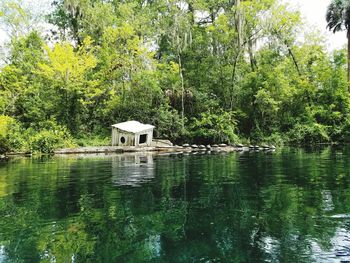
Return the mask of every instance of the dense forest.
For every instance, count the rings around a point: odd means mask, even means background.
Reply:
[[[58,147],[109,144],[111,124],[128,120],[135,120],[156,125],[155,137],[168,138],[177,143],[187,142],[200,143],[255,143],[298,144],[332,142],[346,142],[350,140],[350,102],[348,93],[346,49],[328,52],[322,35],[303,22],[299,12],[278,0],[180,0],[55,0],[45,20],[51,30],[43,32],[30,24],[31,12],[20,5],[21,1],[7,0],[0,3],[0,22],[8,27],[11,37],[0,72],[0,151],[36,151],[49,152]]]

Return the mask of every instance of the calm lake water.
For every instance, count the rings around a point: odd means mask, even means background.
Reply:
[[[0,262],[229,262],[350,262],[350,148],[325,148],[316,150],[286,149],[272,153],[260,152],[221,154],[174,155],[168,156],[148,154],[97,156],[77,156],[28,159],[17,159],[0,163]]]

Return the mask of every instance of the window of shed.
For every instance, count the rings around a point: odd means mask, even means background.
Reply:
[[[120,141],[123,145],[124,143],[125,145],[126,139],[123,135],[120,139]]]
[[[141,136],[140,134],[139,143],[142,144],[147,142],[147,134],[142,134]]]

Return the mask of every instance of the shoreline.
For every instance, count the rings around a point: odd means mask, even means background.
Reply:
[[[0,160],[5,160],[12,157],[28,157],[44,155],[58,155],[91,154],[111,154],[115,153],[119,154],[128,153],[144,153],[148,152],[161,153],[180,153],[203,152],[228,152],[226,153],[235,152],[268,152],[275,151],[277,148],[274,146],[266,146],[268,145],[258,146],[237,145],[235,146],[222,144],[218,145],[199,146],[195,145],[189,145],[187,144],[183,146],[147,146],[143,147],[129,146],[93,146],[70,148],[58,149],[51,153],[21,152],[9,152],[0,154]],[[331,143],[333,144],[325,143],[321,143],[316,145],[312,145],[296,146],[298,148],[302,148],[316,146],[338,146],[342,144]]]
[[[125,146],[107,146],[87,147],[67,148],[55,150],[51,155],[63,155],[86,154],[101,154],[120,153],[118,154],[127,153],[144,153],[148,152],[161,153],[176,153],[207,152],[230,152],[263,151],[269,151],[277,149],[273,146],[249,146],[234,146],[224,145],[202,146],[192,145],[190,146],[157,146],[147,147]],[[15,156],[30,157],[37,154],[29,152],[11,152],[0,155],[0,159],[4,159]]]
[[[273,146],[256,146],[252,147],[244,146],[231,146],[225,145],[201,146],[193,145],[191,146],[154,146],[150,147],[120,146],[112,146],[90,147],[83,147],[68,149],[62,149],[54,151],[54,155],[69,154],[77,154],[100,153],[117,153],[140,152],[155,152],[166,153],[189,152],[203,152],[210,151],[231,152],[235,152],[255,150],[255,151],[262,150],[274,150],[277,148]]]

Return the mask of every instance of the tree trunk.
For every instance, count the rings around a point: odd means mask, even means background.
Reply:
[[[236,30],[238,34],[238,45],[241,46],[242,46],[243,40],[243,16],[241,12],[241,10],[239,10],[240,6],[240,4],[241,0],[236,0],[235,4],[236,8],[235,20],[236,24]]]
[[[232,70],[230,90],[230,109],[232,112],[233,108],[234,94],[235,83],[237,67],[238,61],[240,57],[241,53],[242,50],[240,49],[236,55],[234,59],[233,68]]]
[[[184,130],[184,95],[185,91],[184,84],[184,79],[182,70],[182,66],[181,53],[178,53],[179,72],[179,74],[181,82],[181,111],[182,127]]]
[[[194,17],[195,17],[194,13],[195,11],[192,3],[188,3],[188,11],[190,15],[191,26],[192,25],[193,26],[195,21]]]
[[[291,47],[290,46],[286,40],[285,42],[286,47],[287,45],[288,52],[292,59],[294,64],[299,76],[301,76],[301,73],[298,63],[294,54]]]
[[[248,44],[248,51],[251,67],[252,71],[254,72],[257,68],[257,62],[254,55],[253,50],[253,43],[251,39],[250,38],[247,44]]]
[[[348,46],[347,53],[347,61],[348,69],[347,67],[348,72],[347,75],[348,87],[348,91],[350,94],[350,27],[347,31]]]

